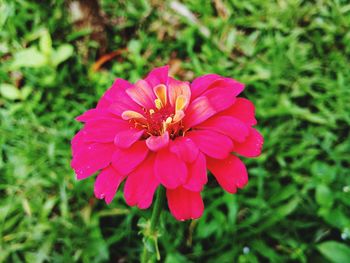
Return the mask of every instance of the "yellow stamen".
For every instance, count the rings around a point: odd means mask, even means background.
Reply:
[[[163,108],[167,103],[167,89],[165,85],[164,84],[160,84],[156,86],[153,89],[154,92],[160,102]]]
[[[160,110],[162,107],[162,103],[160,99],[155,99],[154,102],[157,109]]]
[[[172,117],[168,117],[165,121],[162,122],[163,130],[163,132],[165,132],[170,124],[171,124],[173,120]]]
[[[164,133],[167,129],[167,125],[165,121],[163,121],[162,124],[162,128],[163,128],[162,132]]]
[[[122,112],[122,117],[124,120],[137,119],[145,119],[145,117],[141,114],[135,111],[129,110]]]
[[[152,109],[149,110],[150,115],[154,114],[156,112]]]
[[[170,117],[168,117],[165,122],[167,124],[173,123],[172,122],[172,118]]]

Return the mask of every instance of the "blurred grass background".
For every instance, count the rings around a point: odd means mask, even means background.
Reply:
[[[211,178],[204,192],[205,213],[201,219],[184,223],[175,221],[167,211],[162,214],[165,231],[160,239],[162,262],[326,262],[346,263],[350,261],[350,52],[350,3],[345,0],[312,0],[241,1],[231,0],[195,1],[126,1],[100,0],[98,9],[96,1],[30,0],[0,0],[0,250],[0,262],[137,262],[142,244],[137,223],[140,217],[149,217],[150,212],[127,207],[120,190],[110,207],[93,197],[93,177],[78,183],[70,166],[70,139],[81,126],[74,118],[94,105],[117,76],[133,81],[144,76],[152,67],[171,64],[171,74],[186,81],[208,72],[235,78],[247,85],[244,95],[256,104],[259,131],[264,134],[265,142],[263,153],[260,158],[251,160],[245,159],[250,177],[249,185],[235,195],[226,194]]]

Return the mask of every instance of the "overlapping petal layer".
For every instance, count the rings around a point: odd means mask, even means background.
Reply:
[[[76,134],[72,141],[73,160],[71,164],[76,173],[78,179],[83,179],[99,171],[95,184],[95,194],[97,198],[105,199],[107,203],[111,202],[120,184],[125,180],[124,196],[128,205],[146,209],[151,205],[156,188],[165,186],[169,209],[176,219],[181,220],[198,218],[203,214],[204,205],[200,193],[207,182],[207,169],[209,169],[223,189],[234,194],[238,188],[243,188],[248,181],[248,174],[245,166],[236,154],[246,157],[257,157],[261,152],[264,137],[253,127],[256,123],[254,105],[249,100],[236,97],[244,90],[244,85],[235,80],[214,74],[210,74],[199,77],[191,83],[176,80],[168,76],[168,65],[151,71],[146,78],[133,84],[118,78],[101,98],[95,109],[90,109],[76,119],[84,123],[84,128]]]

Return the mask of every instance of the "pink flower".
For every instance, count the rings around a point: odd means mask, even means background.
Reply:
[[[112,87],[103,95],[96,108],[87,111],[76,119],[86,124],[72,139],[73,160],[71,164],[75,171],[78,179],[84,179],[99,171],[94,187],[95,197],[105,200],[107,204],[111,202],[121,182],[125,180],[124,196],[128,205],[146,209],[151,205],[155,190],[161,185],[165,187],[169,209],[176,219],[181,220],[198,218],[202,215],[204,207],[200,193],[207,182],[207,168],[210,170],[223,189],[234,194],[238,188],[243,188],[248,182],[247,170],[237,154],[246,157],[257,157],[261,152],[263,137],[252,127],[257,123],[254,114],[254,106],[249,100],[236,97],[244,90],[244,85],[232,79],[213,74],[204,75],[194,80],[192,84],[176,80],[168,76],[168,65],[151,71],[145,79],[132,84],[122,79],[116,79]]]

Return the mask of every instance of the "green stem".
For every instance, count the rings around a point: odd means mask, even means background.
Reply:
[[[160,215],[162,211],[163,207],[163,203],[165,199],[165,191],[164,187],[160,186],[157,191],[156,198],[153,209],[152,213],[150,226],[149,233],[149,237],[145,237],[148,238],[153,238],[154,244],[154,246],[156,250],[157,256],[157,260],[160,260],[158,249],[157,239],[158,235],[158,224],[160,219]],[[153,260],[152,255],[148,249],[147,248],[145,243],[144,245],[143,252],[141,257],[141,261],[142,263],[146,263],[153,262]]]

